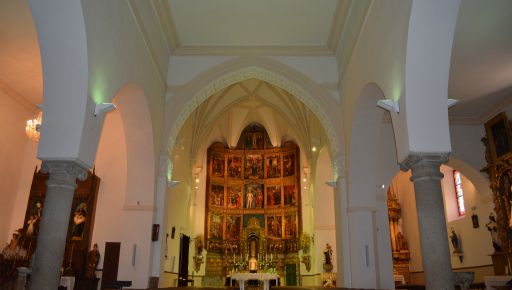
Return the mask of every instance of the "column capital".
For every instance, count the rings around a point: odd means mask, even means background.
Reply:
[[[82,181],[86,180],[88,173],[88,168],[78,162],[70,160],[43,160],[41,167],[41,171],[44,173],[51,173],[47,184],[53,186],[72,187],[74,190],[77,186],[76,181],[77,178]]]
[[[440,166],[448,161],[449,155],[451,153],[445,152],[434,153],[422,152],[411,152],[404,161],[400,163],[400,169],[403,171],[408,171],[410,168],[412,171],[411,181],[417,181],[427,179],[431,179],[438,180],[442,179],[444,175],[440,171]]]

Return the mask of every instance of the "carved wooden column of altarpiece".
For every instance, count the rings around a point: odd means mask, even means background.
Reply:
[[[224,276],[232,270],[233,261],[239,263],[243,261],[248,263],[249,256],[257,255],[258,263],[272,258],[280,275],[284,275],[285,263],[296,263],[299,270],[299,239],[301,232],[301,210],[299,149],[297,145],[288,141],[281,147],[273,147],[264,128],[258,125],[249,125],[242,133],[236,148],[229,148],[220,142],[210,146],[207,157],[208,163],[205,215],[205,238],[207,251],[206,276]],[[257,253],[250,253],[250,240],[257,241]]]
[[[485,157],[487,162],[487,166],[481,170],[487,173],[489,177],[491,189],[493,193],[494,209],[496,216],[498,238],[504,253],[508,255],[510,260],[512,253],[512,222],[511,213],[512,191],[512,138],[511,123],[508,119],[508,116],[503,112],[494,117],[485,124],[486,132],[486,138],[481,139],[486,147],[486,152]]]
[[[77,180],[78,186],[75,191],[72,203],[72,208],[69,219],[68,233],[66,243],[64,259],[62,263],[63,273],[65,275],[80,277],[84,274],[87,253],[91,246],[91,238],[93,229],[96,203],[97,194],[99,186],[100,180],[93,172],[89,172],[88,178],[84,181]],[[22,231],[22,247],[27,250],[28,257],[32,256],[36,247],[38,232],[38,226],[44,210],[44,201],[47,188],[46,184],[49,174],[40,172],[36,169],[34,174]]]
[[[403,275],[404,279],[406,283],[410,283],[410,254],[407,241],[401,231],[399,226],[401,217],[401,207],[399,202],[397,198],[391,192],[390,188],[388,188],[387,197],[388,213],[390,230],[394,273],[396,275]]]

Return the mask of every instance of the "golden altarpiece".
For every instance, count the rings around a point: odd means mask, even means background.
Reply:
[[[410,283],[410,254],[408,244],[400,228],[401,214],[401,207],[398,199],[392,192],[389,186],[387,194],[388,216],[389,220],[391,244],[392,248],[393,268],[394,275],[399,276],[403,276],[403,280],[406,284]]]
[[[253,124],[244,129],[235,148],[229,148],[221,143],[213,143],[208,150],[208,167],[206,189],[205,237],[207,250],[205,278],[210,282],[215,277],[224,277],[233,271],[260,271],[270,265],[281,277],[281,284],[296,285],[299,275],[299,239],[301,232],[301,203],[299,167],[299,147],[290,141],[279,147],[273,147],[263,126]]]
[[[505,265],[510,265],[512,261],[512,213],[511,215],[512,201],[512,133],[511,129],[512,125],[504,111],[485,123],[486,133],[487,137],[482,139],[482,141],[486,147],[486,152],[485,157],[487,162],[487,166],[481,170],[488,174],[490,181],[490,186],[493,193],[494,206],[495,217],[491,217],[487,226],[492,235],[495,252],[492,256],[496,274],[505,274]]]

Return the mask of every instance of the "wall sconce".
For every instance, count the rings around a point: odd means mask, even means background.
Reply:
[[[398,114],[400,110],[399,106],[398,101],[393,100],[389,99],[381,99],[383,100],[378,100],[377,105],[379,107],[387,111],[396,113]]]
[[[116,108],[115,104],[111,103],[102,103],[100,104],[96,104],[94,112],[94,116],[105,114],[116,109]]]

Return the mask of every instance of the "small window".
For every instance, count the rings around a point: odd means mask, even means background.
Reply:
[[[465,215],[464,196],[462,185],[461,177],[460,173],[456,170],[454,170],[453,173],[455,189],[456,197],[457,202],[458,214],[460,217]]]

